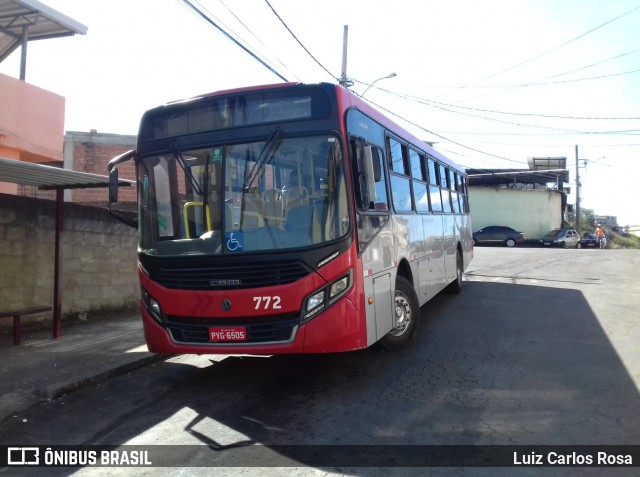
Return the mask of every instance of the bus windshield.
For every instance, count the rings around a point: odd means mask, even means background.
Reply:
[[[259,141],[223,144],[181,150],[175,145],[172,151],[148,155],[139,159],[138,167],[140,234],[140,252],[152,255],[186,255],[199,254],[212,255],[307,247],[338,239],[346,234],[350,227],[342,148],[337,137],[330,135],[318,135],[302,137],[286,137],[276,128],[269,137]]]

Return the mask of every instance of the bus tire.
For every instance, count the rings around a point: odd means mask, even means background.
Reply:
[[[445,289],[446,293],[455,294],[460,293],[462,288],[463,266],[462,256],[459,248],[456,253],[456,276],[455,280],[448,285]]]
[[[420,316],[420,310],[417,297],[412,285],[405,277],[397,276],[396,283],[394,305],[394,309],[396,326],[382,338],[380,343],[384,349],[391,350],[399,349],[405,346],[408,342],[416,333]]]

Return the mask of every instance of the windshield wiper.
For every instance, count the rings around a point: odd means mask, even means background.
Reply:
[[[177,159],[177,161],[183,170],[186,176],[189,180],[193,188],[198,195],[202,196],[204,195],[202,189],[193,175],[190,167],[186,163],[182,155],[180,150],[175,143],[172,145],[172,149]]]
[[[245,175],[242,190],[244,194],[249,191],[248,185],[252,184],[256,179],[261,170],[263,175],[264,173],[263,165],[268,161],[266,160],[271,159],[279,147],[281,142],[282,132],[280,128],[275,128],[270,136],[265,143],[249,173]]]

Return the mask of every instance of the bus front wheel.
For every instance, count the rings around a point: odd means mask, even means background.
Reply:
[[[390,332],[381,339],[381,343],[382,347],[388,350],[394,350],[403,347],[416,333],[420,316],[420,310],[417,297],[412,285],[408,280],[401,276],[397,276],[396,283],[394,306],[394,315],[393,319],[394,325]]]

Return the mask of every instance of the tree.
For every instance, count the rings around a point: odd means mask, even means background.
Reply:
[[[594,211],[591,209],[585,209],[581,209],[580,226],[582,233],[586,233],[588,231],[593,231],[596,226],[594,215]]]

